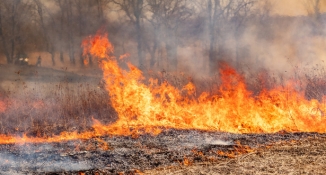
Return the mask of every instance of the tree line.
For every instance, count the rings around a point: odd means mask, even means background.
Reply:
[[[200,49],[200,57],[206,57],[208,69],[212,72],[216,71],[216,66],[221,59],[231,59],[237,65],[246,57],[253,57],[250,53],[252,45],[245,42],[248,32],[261,40],[271,40],[276,36],[275,19],[271,17],[272,3],[268,0],[1,0],[0,5],[0,52],[5,58],[8,64],[13,63],[17,54],[32,52],[48,52],[51,56],[52,65],[56,65],[58,61],[69,64],[85,66],[84,58],[80,46],[82,39],[94,33],[99,29],[107,31],[118,52],[125,53],[127,47],[133,47],[136,53],[132,58],[141,69],[163,68],[163,62],[167,62],[165,68],[171,70],[177,70],[180,63],[180,48],[193,45],[193,49]],[[322,14],[319,7],[321,0],[307,1],[306,8],[315,21],[320,21]],[[319,23],[314,22],[314,29]]]

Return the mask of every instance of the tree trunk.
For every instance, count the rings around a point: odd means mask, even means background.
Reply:
[[[51,55],[52,65],[55,66],[56,65],[55,60],[55,52],[53,51],[52,50]]]
[[[98,17],[100,20],[101,22],[103,19],[103,14],[102,1],[100,0],[96,0],[97,4],[98,12]]]
[[[69,37],[68,35],[69,41],[69,54],[70,62],[73,66],[74,65],[76,64],[75,59],[75,58],[74,41],[72,27],[72,7],[71,2],[72,1],[68,0],[68,4],[67,15],[69,23],[68,27],[69,33],[68,31]]]
[[[159,43],[158,36],[160,31],[159,31],[158,27],[154,27],[154,39],[153,48],[150,52],[151,57],[150,62],[150,68],[153,69],[156,62],[156,60],[155,56],[158,46],[159,48]]]
[[[216,18],[215,20],[216,10],[217,4],[214,4],[214,10],[212,0],[209,0],[208,5],[208,17],[209,17],[208,21],[209,39],[209,70],[210,74],[214,74],[216,72],[217,66],[216,53],[215,49],[216,47],[215,42],[216,44],[215,31],[215,24]]]
[[[12,6],[12,29],[11,27],[12,32],[11,41],[10,39],[11,46],[9,63],[13,63],[14,58],[15,46],[16,31],[15,27],[16,29],[15,12],[15,7],[16,9],[15,5],[17,4],[13,3]]]
[[[144,68],[144,60],[142,50],[142,36],[141,31],[140,20],[138,16],[136,20],[136,24],[137,40],[137,48],[138,52],[139,66],[142,71]]]
[[[60,51],[60,60],[63,64],[64,62],[64,58],[62,48]],[[62,47],[61,45],[60,47]]]
[[[45,26],[44,20],[43,17],[43,13],[42,4],[37,0],[33,0],[36,2],[38,10],[38,13],[40,17],[41,26],[43,31],[43,33],[45,37],[46,50],[51,54],[52,66],[55,66],[56,62],[55,64],[55,59],[54,55],[55,55],[54,47],[51,43],[50,45],[49,37],[50,38],[47,30]]]
[[[235,32],[235,42],[236,46],[235,44],[236,59],[236,68],[239,68],[240,64],[240,53],[239,48],[240,50],[240,44],[239,46],[240,40],[239,42],[240,38],[240,26],[237,26]]]
[[[177,71],[178,66],[177,49],[178,43],[177,45],[177,40],[175,31],[173,31],[173,36],[168,38],[166,45],[166,48],[168,60],[168,67],[170,71]]]
[[[89,64],[92,68],[93,65],[93,59],[91,55],[92,54],[88,54]]]
[[[7,46],[6,40],[3,33],[2,18],[2,14],[1,5],[0,8],[0,36],[2,43],[2,45],[4,52],[5,55],[7,60],[7,64],[8,63],[12,62],[10,60],[10,55],[8,51]]]
[[[81,8],[82,4],[81,4],[82,2],[80,1],[76,1],[78,2],[77,6],[78,18],[78,23],[79,37],[83,37],[83,25],[84,27],[82,19],[83,17],[82,10],[82,6]],[[78,49],[79,58],[79,62],[82,68],[83,66],[84,68],[85,64],[83,54],[83,53],[82,49]],[[99,0],[96,2],[99,3]]]
[[[60,48],[60,60],[63,64],[64,63],[63,48],[63,24],[64,16],[64,12],[61,6],[61,12],[60,27],[60,36],[59,34],[60,45],[59,50]]]

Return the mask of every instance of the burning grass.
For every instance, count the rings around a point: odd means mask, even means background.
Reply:
[[[321,92],[323,84],[316,80],[308,81],[306,93],[302,92],[302,84],[294,81],[276,83],[276,79],[263,72],[257,75],[255,80],[246,83],[246,77],[225,63],[220,63],[221,67],[217,78],[203,81],[187,77],[183,73],[179,76],[165,73],[144,75],[139,69],[130,63],[118,62],[113,55],[113,47],[105,34],[91,37],[83,42],[84,54],[91,55],[99,59],[99,64],[102,69],[104,84],[100,83],[100,79],[92,78],[81,81],[80,77],[76,75],[53,82],[36,74],[32,76],[31,71],[26,69],[31,79],[22,78],[24,73],[18,71],[19,79],[16,83],[8,85],[8,90],[2,89],[4,95],[0,100],[0,144],[22,144],[36,146],[37,150],[33,150],[31,154],[43,153],[47,155],[49,150],[41,148],[43,144],[67,149],[73,146],[72,156],[63,158],[61,150],[50,147],[51,154],[63,164],[75,160],[87,169],[102,170],[108,169],[107,173],[131,172],[136,173],[140,170],[152,169],[161,166],[201,166],[195,164],[201,162],[214,162],[216,167],[222,159],[226,167],[231,161],[225,163],[225,160],[237,160],[244,154],[248,155],[239,160],[245,160],[255,154],[262,148],[258,143],[262,142],[266,145],[269,139],[287,132],[311,132],[326,133],[326,127],[326,106],[322,99],[310,99],[314,88]],[[29,153],[25,151],[16,153],[27,155],[26,159],[21,159],[11,154],[16,151],[9,148],[4,156],[12,159],[22,161],[29,159]],[[230,140],[215,138],[224,132],[237,133],[241,135],[226,134]],[[205,137],[194,138],[194,132],[203,132]],[[258,133],[250,138],[244,139],[245,143],[240,139],[249,135],[243,133]],[[28,165],[28,170],[41,168],[41,165]],[[59,170],[43,169],[37,173]],[[88,149],[87,142],[97,144]],[[11,166],[23,171],[11,161]],[[121,69],[120,64],[126,65],[128,69]],[[208,138],[204,133],[213,133]],[[296,134],[285,134],[291,136],[295,138]],[[249,139],[259,139],[251,143]],[[272,136],[265,133],[277,133]],[[224,167],[225,171],[233,172]],[[29,67],[35,71],[36,67]],[[18,84],[20,88],[13,88]],[[90,152],[89,156],[83,155]],[[46,156],[43,161],[48,161]],[[312,85],[318,85],[319,89]]]
[[[195,129],[209,131],[223,131],[237,133],[247,133],[276,132],[282,130],[293,132],[326,132],[326,118],[323,116],[326,110],[325,104],[319,101],[306,99],[297,82],[290,81],[282,85],[272,85],[268,78],[268,74],[261,74],[257,75],[259,87],[254,82],[245,83],[245,76],[241,75],[226,63],[220,62],[219,81],[210,80],[209,90],[196,86],[196,80],[189,78],[185,81],[179,81],[174,77],[169,77],[162,74],[160,79],[150,78],[146,79],[141,71],[130,63],[119,63],[113,55],[114,49],[106,34],[98,34],[83,41],[84,53],[98,59],[99,65],[103,71],[104,90],[97,87],[98,82],[89,80],[82,83],[75,82],[71,83],[60,82],[56,84],[54,89],[37,85],[26,91],[27,85],[25,81],[21,82],[22,89],[18,89],[15,93],[5,92],[11,98],[4,98],[6,105],[5,112],[1,113],[3,121],[0,125],[4,134],[16,133],[25,135],[21,140],[33,142],[33,138],[27,138],[26,135],[36,137],[42,141],[60,140],[60,136],[66,141],[70,131],[77,139],[105,135],[136,135],[148,133],[156,135],[166,129],[172,128],[177,129]],[[37,73],[34,80],[46,80],[45,77],[39,78]],[[119,64],[125,64],[128,69],[122,69]],[[45,96],[40,94],[45,89]],[[101,122],[94,122],[93,117]],[[61,136],[57,134],[64,131]],[[18,70],[18,75],[23,74]],[[18,140],[12,137],[13,141]],[[32,72],[24,70],[30,74]],[[252,91],[247,89],[257,89]]]

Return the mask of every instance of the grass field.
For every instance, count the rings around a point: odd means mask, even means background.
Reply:
[[[311,137],[293,142],[281,142],[272,144],[268,146],[261,147],[250,153],[241,155],[235,158],[230,159],[217,162],[204,162],[195,164],[188,166],[168,167],[145,171],[145,174],[170,175],[170,174],[181,175],[185,174],[190,175],[205,174],[209,175],[220,174],[264,174],[268,175],[285,174],[309,174],[313,175],[317,174],[321,175],[326,173],[326,137]]]

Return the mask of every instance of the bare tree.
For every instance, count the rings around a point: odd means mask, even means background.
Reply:
[[[234,11],[231,20],[233,24],[234,28],[234,34],[236,47],[235,45],[236,58],[236,62],[238,68],[240,61],[240,39],[245,29],[245,26],[248,21],[249,20],[252,13],[252,9],[255,4],[256,1],[254,0],[239,0],[235,6],[233,10]]]
[[[67,30],[68,28],[68,39],[69,55],[70,63],[74,65],[76,64],[75,59],[75,44],[74,39],[75,41],[74,34],[74,30],[73,26],[75,21],[73,19],[73,6],[72,1],[68,0],[66,0],[67,9],[66,9],[68,25]]]
[[[179,39],[178,34],[179,28],[192,14],[192,10],[188,5],[188,1],[186,0],[167,0],[169,1],[165,1],[164,13],[165,17],[163,22],[165,31],[166,32],[166,36],[164,41],[165,43],[167,55],[169,62],[169,69],[172,70],[177,70],[178,66],[178,56],[177,58],[178,52]]]
[[[143,47],[142,28],[141,29],[143,15],[146,4],[144,1],[145,0],[112,0],[113,3],[119,6],[120,10],[122,10],[126,15],[130,21],[135,27],[136,34],[138,57],[140,70],[144,68],[144,66]]]
[[[0,28],[0,37],[2,41],[2,49],[4,52],[8,63],[13,63],[15,54],[19,53],[19,54],[23,53],[28,46],[26,43],[29,38],[27,30],[32,27],[26,27],[32,25],[32,21],[34,16],[33,11],[33,6],[27,1],[16,0],[8,1],[10,0],[5,0],[0,2],[0,19],[1,23]]]
[[[148,3],[150,15],[145,18],[148,20],[152,27],[153,37],[152,46],[147,42],[145,42],[146,47],[149,52],[151,57],[150,60],[150,68],[153,68],[156,62],[160,60],[158,59],[156,59],[156,55],[155,55],[158,49],[161,50],[162,28],[163,21],[164,15],[164,10],[165,4],[163,0],[151,0],[153,1],[148,1]],[[148,40],[149,39],[145,40],[148,41]]]
[[[223,25],[224,21],[222,21],[224,15],[228,15],[230,7],[233,1],[231,0],[230,0],[224,4],[219,0],[207,0],[207,7],[206,12],[207,10],[208,24],[209,44],[209,67],[210,73],[214,73],[216,71],[217,61],[217,53],[216,48],[217,32],[220,32],[221,28],[220,26],[217,30],[217,23]],[[222,38],[219,43],[220,47],[219,48],[219,54],[223,56],[223,43],[222,45],[224,39]]]
[[[105,14],[105,9],[107,9],[110,1],[112,0],[96,0],[96,4],[98,17],[99,21],[104,21],[102,20],[106,17],[104,16]]]
[[[257,2],[254,0],[207,0],[197,5],[206,14],[206,18],[208,49],[209,72],[212,74],[216,73],[219,59],[227,59],[230,57],[227,50],[225,42],[229,34],[233,32],[233,36],[235,40],[239,40],[244,30],[244,26],[250,15],[250,13],[254,3]],[[240,43],[236,42],[235,49],[237,63],[239,60],[239,44]]]
[[[2,49],[4,52],[8,63],[11,63],[12,61],[12,57],[11,57],[7,47],[7,43],[4,33],[4,27],[2,23],[3,19],[2,15],[3,16],[2,6],[0,6],[0,36],[2,43],[1,41],[2,45]]]
[[[324,0],[304,0],[303,3],[303,4],[305,7],[308,14],[308,15],[313,16],[317,21],[320,17],[321,13],[321,6]]]
[[[44,19],[44,8],[45,8],[43,4],[38,0],[34,0],[34,1],[37,6],[37,11],[40,19],[40,24],[42,29],[45,40],[45,45],[47,52],[49,52],[51,55],[52,64],[54,67],[56,63],[55,60],[55,47],[52,43],[50,38],[51,32],[49,28],[47,28]],[[50,17],[52,19],[49,19],[53,21],[53,19],[54,18]]]
[[[312,20],[312,32],[315,34],[322,34],[323,26],[322,27],[321,14],[321,7],[326,5],[326,0],[303,0],[303,4],[306,9],[308,16],[310,16]]]
[[[66,9],[65,11],[66,6],[65,5],[66,1],[64,0],[56,0],[55,2],[58,6],[60,10],[58,11],[60,11],[59,18],[59,27],[60,25],[59,34],[59,42],[62,43],[63,43],[64,31],[64,22],[65,16],[66,12],[65,14]],[[64,49],[63,50],[64,46],[63,44],[60,44],[59,48],[60,60],[63,64],[64,60],[64,55],[63,57]]]

